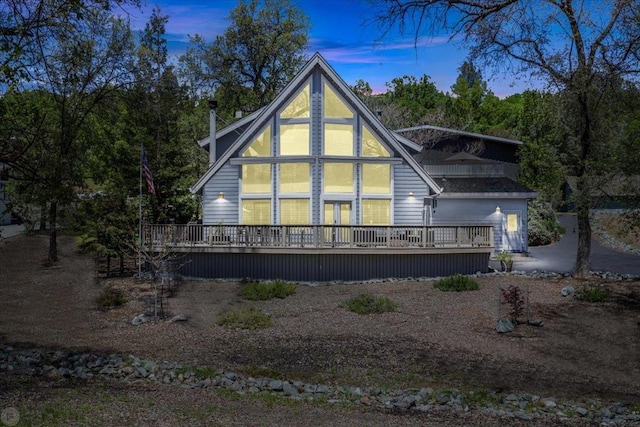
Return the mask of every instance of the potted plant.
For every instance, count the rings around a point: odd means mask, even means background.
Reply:
[[[504,271],[508,272],[512,271],[513,263],[512,255],[504,250],[498,253],[497,258],[497,259],[500,263],[502,271]]]

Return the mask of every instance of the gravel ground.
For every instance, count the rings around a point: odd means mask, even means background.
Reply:
[[[174,361],[193,366],[320,383],[360,386],[405,387],[427,386],[537,393],[542,396],[576,399],[594,397],[637,404],[640,400],[640,282],[606,283],[615,293],[611,303],[591,304],[560,296],[560,288],[570,285],[577,288],[585,284],[571,279],[534,279],[510,276],[479,277],[480,291],[447,294],[434,289],[431,282],[392,282],[353,285],[299,286],[295,295],[282,300],[250,302],[238,298],[239,283],[196,281],[184,281],[169,302],[170,313],[187,315],[188,322],[163,322],[132,326],[131,319],[144,310],[138,298],[151,292],[148,284],[130,279],[98,280],[93,259],[76,254],[71,237],[60,238],[61,262],[46,268],[46,238],[19,236],[4,242],[0,249],[0,344],[128,353],[147,359]],[[225,417],[241,420],[234,425],[276,424],[270,405],[247,397],[213,395],[208,391],[183,391],[142,385],[118,390],[125,400],[120,414],[141,422],[157,420],[157,425],[175,425],[183,416],[166,416],[167,408],[180,407],[206,424],[232,424]],[[23,383],[3,378],[0,384],[0,406],[32,395],[34,416],[41,416],[44,406],[62,405],[74,399],[91,406],[102,401],[102,392],[113,394],[111,390],[122,386],[106,383],[68,385]],[[292,408],[276,404],[284,424],[301,425],[313,420],[322,425],[340,425],[339,419],[354,417],[354,424],[401,425],[417,421],[413,416],[299,405]],[[513,333],[500,335],[495,332],[497,318],[506,316],[507,308],[499,305],[499,288],[514,285],[530,292],[531,318],[545,321],[543,327],[520,325]],[[231,331],[215,325],[221,312],[255,306],[272,315],[275,327],[256,331]],[[398,304],[398,312],[379,315],[359,316],[340,307],[342,302],[362,292],[387,296]],[[105,312],[95,310],[93,302],[106,286],[125,290],[131,301],[123,307]],[[418,423],[492,425],[482,418],[443,419],[420,419]],[[161,401],[167,404],[145,406],[145,401]],[[265,422],[249,422],[254,415]],[[297,418],[301,412],[315,416]],[[105,420],[119,420],[113,413]],[[213,409],[206,411],[209,400]]]

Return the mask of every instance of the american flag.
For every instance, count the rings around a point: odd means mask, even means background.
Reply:
[[[142,158],[142,170],[145,177],[148,189],[151,194],[155,196],[156,194],[153,177],[148,161],[146,154],[143,149]]]

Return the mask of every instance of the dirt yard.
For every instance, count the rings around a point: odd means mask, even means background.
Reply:
[[[92,257],[77,254],[71,237],[60,238],[61,262],[49,267],[45,266],[47,238],[18,236],[0,245],[0,345],[27,346],[61,349],[89,349],[95,352],[118,352],[148,359],[175,361],[189,365],[318,383],[403,388],[425,386],[522,392],[572,399],[591,397],[637,404],[640,400],[640,282],[605,284],[614,291],[611,302],[592,304],[560,296],[560,289],[570,285],[578,288],[584,284],[571,279],[548,280],[513,277],[479,277],[480,291],[447,293],[435,290],[431,282],[392,282],[356,285],[298,286],[296,294],[285,299],[257,302],[243,301],[237,295],[240,283],[184,281],[169,302],[170,313],[187,315],[188,322],[165,322],[131,326],[131,319],[144,310],[138,296],[149,293],[149,285],[132,279],[100,279]],[[498,317],[506,317],[507,307],[499,305],[499,288],[514,285],[530,292],[531,318],[545,321],[543,327],[519,325],[515,332],[501,335],[494,331]],[[275,327],[255,331],[231,331],[216,325],[217,316],[226,311],[254,306],[272,315]],[[360,316],[340,307],[340,303],[363,292],[386,296],[399,304],[397,312],[378,315]],[[123,289],[131,299],[124,307],[103,312],[95,309],[94,300],[107,286]],[[273,409],[261,403],[229,403],[235,399],[203,392],[200,397],[238,412],[239,421],[248,404],[259,417]],[[412,420],[405,417],[384,418],[383,414],[358,414],[364,424],[402,425]],[[130,402],[137,402],[139,394],[149,397],[160,391],[139,386],[122,392]],[[0,405],[18,392],[5,389],[12,386],[7,379],[0,381]],[[342,419],[335,409],[313,408],[306,413],[322,412],[325,421]],[[176,393],[171,405],[198,400],[188,391]],[[87,385],[77,385],[83,401],[101,394]],[[44,386],[41,397],[55,403],[59,392],[66,396],[66,389],[55,392]],[[39,389],[29,382],[18,386],[27,396]],[[463,422],[449,419],[428,420],[438,425]],[[474,418],[473,423],[483,426],[484,422]]]

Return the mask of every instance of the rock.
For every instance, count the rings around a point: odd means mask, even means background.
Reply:
[[[145,314],[141,314],[136,316],[132,319],[132,325],[136,326],[145,323],[149,322],[150,320]]]
[[[576,409],[576,413],[583,417],[587,415],[588,414],[588,410],[582,407],[577,407]]]
[[[504,399],[505,402],[517,402],[519,401],[519,397],[517,395],[513,394],[508,394]]]
[[[554,400],[550,399],[543,399],[542,401],[543,405],[547,408],[553,408],[557,407],[557,403]]]
[[[512,322],[508,319],[500,319],[497,324],[496,329],[498,333],[505,333],[510,332],[514,330],[514,326]]]
[[[278,380],[273,380],[268,384],[268,388],[271,390],[276,391],[282,391],[283,389],[283,385],[282,381]]]
[[[182,314],[178,314],[169,320],[169,322],[178,322],[187,321],[188,319],[186,315]]]
[[[565,286],[567,287],[563,287],[560,292],[563,297],[574,296],[575,294],[575,288],[574,288],[571,286]]]
[[[367,396],[364,396],[360,398],[359,402],[364,405],[369,406],[371,405],[371,398]]]

